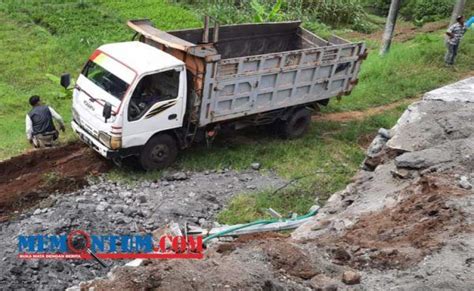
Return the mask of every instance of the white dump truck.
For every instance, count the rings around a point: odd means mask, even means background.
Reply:
[[[136,33],[133,41],[105,44],[93,52],[78,78],[73,93],[73,116],[72,127],[81,139],[104,157],[119,161],[125,157],[136,156],[144,169],[160,169],[168,166],[174,162],[180,149],[185,149],[198,140],[211,140],[224,128],[237,129],[251,125],[274,124],[284,138],[296,138],[304,134],[310,125],[311,115],[321,105],[326,105],[331,97],[348,95],[356,84],[361,62],[367,55],[364,43],[352,43],[335,36],[326,41],[301,27],[299,22],[251,24],[220,26],[215,22],[211,25],[207,17],[204,22],[204,28],[165,32],[154,28],[149,20],[132,20],[127,23]],[[61,83],[68,83],[69,75],[64,75]]]

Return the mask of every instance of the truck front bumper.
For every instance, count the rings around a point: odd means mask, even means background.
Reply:
[[[71,121],[71,126],[73,129],[77,134],[81,140],[87,144],[101,155],[106,158],[111,159],[118,157],[119,157],[119,152],[114,150],[112,150],[107,147],[101,143],[94,137],[82,128],[74,121]]]

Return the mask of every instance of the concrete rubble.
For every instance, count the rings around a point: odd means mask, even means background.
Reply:
[[[148,261],[138,267],[117,267],[104,278],[82,283],[80,287],[106,290],[111,288],[132,289],[168,289],[172,287],[176,289],[244,289],[249,288],[275,290],[291,289],[344,290],[444,290],[449,289],[468,290],[474,287],[474,227],[474,193],[471,186],[474,176],[474,77],[427,93],[422,100],[411,105],[390,131],[382,129],[370,147],[364,166],[345,189],[334,194],[316,217],[293,232],[290,238],[280,234],[262,234],[213,245],[206,252],[204,261]]]

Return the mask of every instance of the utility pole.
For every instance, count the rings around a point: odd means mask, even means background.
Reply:
[[[401,1],[402,0],[392,0],[391,3],[386,23],[382,41],[382,46],[380,51],[380,55],[384,55],[388,52],[390,48],[397,19],[400,7]]]
[[[456,21],[457,16],[462,15],[465,5],[466,0],[457,0],[455,6],[454,6],[450,21],[450,25],[454,24]]]

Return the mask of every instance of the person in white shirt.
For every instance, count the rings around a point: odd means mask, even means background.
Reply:
[[[37,148],[49,147],[53,146],[53,142],[59,137],[59,133],[56,129],[54,125],[53,119],[57,121],[62,132],[65,132],[65,126],[62,117],[52,108],[42,104],[39,96],[35,95],[30,97],[29,102],[32,107],[31,111],[27,114],[25,119],[26,127],[26,135],[29,142]]]

